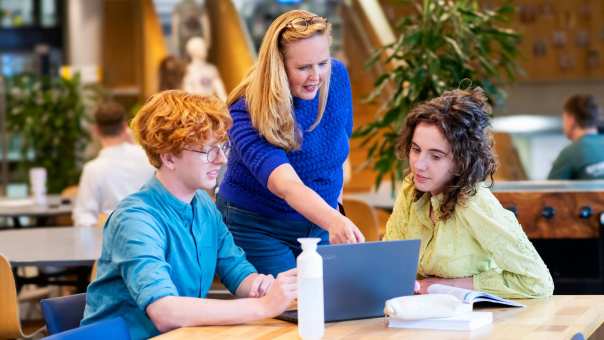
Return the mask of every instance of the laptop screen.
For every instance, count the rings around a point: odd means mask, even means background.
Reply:
[[[319,246],[318,251],[323,259],[323,269],[325,321],[339,321],[383,316],[385,301],[395,297],[413,294],[417,270],[420,240],[401,240],[399,241],[371,242],[356,244],[351,244]],[[279,319],[294,322],[298,319],[295,311],[290,311],[283,314]]]

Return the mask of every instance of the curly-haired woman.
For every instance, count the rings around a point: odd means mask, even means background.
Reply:
[[[137,113],[132,124],[135,135],[146,152],[151,164],[157,168],[155,176],[144,185],[140,191],[125,198],[108,219],[104,228],[102,253],[98,263],[97,278],[88,286],[83,324],[89,324],[102,319],[119,316],[125,318],[132,339],[143,339],[177,327],[241,323],[273,316],[280,314],[296,296],[296,271],[292,270],[281,274],[275,279],[269,275],[257,274],[255,269],[246,259],[242,250],[236,246],[219,212],[205,191],[214,187],[219,169],[225,162],[228,149],[227,130],[232,124],[225,104],[215,98],[198,96],[175,90],[162,92],[151,97]],[[229,291],[243,299],[219,300],[206,298],[216,272]]]
[[[492,184],[492,177],[496,169],[496,161],[492,149],[492,139],[488,130],[490,109],[483,91],[479,88],[471,90],[454,90],[417,106],[408,115],[397,145],[399,156],[408,160],[409,168],[393,211],[387,224],[385,240],[406,239],[421,239],[419,271],[422,294],[431,284],[438,283],[490,292],[508,298],[525,298],[544,297],[552,294],[554,286],[548,269],[523,231],[514,214],[502,207],[484,182],[488,178]]]

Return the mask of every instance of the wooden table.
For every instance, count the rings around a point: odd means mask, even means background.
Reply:
[[[324,339],[481,339],[544,339],[548,340],[561,339],[569,340],[580,331],[586,339],[598,329],[604,321],[604,296],[584,296],[560,295],[541,300],[523,300],[528,308],[498,308],[486,309],[494,312],[494,324],[470,332],[460,331],[443,331],[396,329],[385,328],[384,319],[380,318],[332,323],[327,324]],[[229,326],[195,327],[177,329],[154,338],[158,340],[201,339],[298,339],[297,326],[280,320],[269,319],[245,325]]]
[[[0,253],[7,257],[12,267],[18,292],[24,284],[34,284],[42,286],[49,285],[61,285],[74,286],[78,292],[85,292],[90,276],[90,267],[100,256],[102,244],[102,229],[94,227],[49,227],[45,228],[30,228],[7,230],[0,230]],[[34,266],[42,268],[36,276],[21,276],[17,269],[24,266]]]
[[[49,227],[45,228],[32,228],[9,230],[0,230],[0,253],[6,256],[14,267],[27,265],[38,266],[68,266],[91,265],[100,256],[102,243],[102,229],[94,227]]]

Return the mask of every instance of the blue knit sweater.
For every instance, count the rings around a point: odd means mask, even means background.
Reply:
[[[352,98],[349,77],[344,65],[340,62],[332,59],[332,67],[327,106],[321,121],[313,131],[307,131],[316,119],[318,108],[318,95],[312,100],[303,100],[297,97],[293,100],[295,119],[302,134],[302,144],[299,150],[288,152],[267,142],[252,125],[244,98],[240,99],[229,108],[234,124],[228,133],[233,147],[228,162],[227,172],[220,188],[219,195],[237,207],[251,211],[267,217],[288,220],[304,220],[304,217],[291,208],[286,202],[270,192],[267,187],[269,176],[275,168],[289,162],[305,185],[315,191],[332,207],[337,207],[337,199],[343,184],[343,173],[342,166],[349,152],[349,140],[352,130]]]

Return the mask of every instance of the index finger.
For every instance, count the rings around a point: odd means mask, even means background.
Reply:
[[[258,290],[261,283],[263,274],[258,274],[254,279],[250,287],[249,296],[252,297],[257,297],[259,294]]]
[[[267,293],[271,286],[274,279],[272,276],[273,275],[267,275],[261,281],[258,288],[258,292],[259,296],[263,296]]]
[[[346,229],[346,243],[356,243],[356,237],[354,231],[355,227],[350,227]]]
[[[356,228],[353,230],[355,238],[356,236],[356,240],[358,243],[362,243],[365,242],[365,238],[362,232],[357,228]]]

